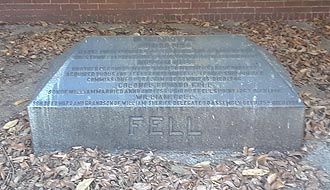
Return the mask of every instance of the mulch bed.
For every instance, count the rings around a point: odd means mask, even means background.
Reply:
[[[174,161],[161,156],[155,151],[138,150],[122,151],[118,153],[108,153],[85,147],[74,147],[68,152],[52,152],[41,155],[34,155],[31,145],[31,133],[26,111],[23,111],[4,125],[0,130],[1,151],[0,156],[0,189],[130,189],[144,190],[155,189],[194,189],[198,190],[211,189],[278,189],[292,187],[302,187],[306,189],[320,189],[324,183],[330,183],[329,176],[323,171],[313,167],[302,159],[309,151],[309,147],[303,146],[301,150],[292,152],[281,152],[277,151],[259,152],[252,147],[246,147],[240,152],[234,152],[226,158],[218,162],[211,162],[207,160],[194,164],[190,164]],[[286,21],[262,20],[254,22],[238,22],[231,25],[226,22],[212,23],[192,20],[187,23],[214,31],[244,34],[253,41],[262,46],[275,55],[289,72],[306,106],[306,122],[305,139],[315,139],[330,142],[330,51],[321,45],[323,40],[330,40],[330,19],[316,19],[306,22],[310,27],[302,27],[298,24],[290,24]],[[26,64],[33,68],[34,63],[45,59],[50,60],[67,48],[89,35],[180,35],[189,34],[172,27],[170,23],[152,23],[146,22],[132,25],[118,24],[108,28],[99,28],[100,23],[77,24],[73,23],[53,24],[39,22],[33,24],[43,27],[43,30],[26,32],[14,34],[10,28],[0,26],[0,37],[4,43],[0,45],[0,56],[7,63],[0,62],[0,84],[14,81],[15,78],[1,69],[18,64]],[[203,152],[211,158],[216,152]],[[24,99],[14,102],[20,104],[28,100]],[[37,73],[39,68],[35,68]]]

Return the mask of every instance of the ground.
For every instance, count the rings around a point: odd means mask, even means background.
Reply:
[[[297,21],[263,20],[252,22],[234,22],[228,21],[211,23],[194,20],[183,23],[151,23],[147,22],[135,24],[73,23],[52,24],[41,22],[32,24],[10,25],[0,21],[0,149],[0,189],[139,189],[143,190],[154,189],[304,189],[330,189],[330,47],[330,19],[316,19],[302,22]],[[250,146],[238,152],[229,150],[216,152],[209,151],[184,153],[176,152],[161,152],[154,150],[133,150],[108,153],[85,147],[74,147],[70,152],[52,152],[36,156],[32,151],[30,128],[26,110],[26,106],[36,91],[53,58],[84,37],[91,35],[154,35],[215,34],[224,32],[244,34],[276,56],[281,64],[288,70],[298,91],[306,106],[306,121],[305,140],[301,150],[282,152],[275,150],[268,152],[261,152]]]

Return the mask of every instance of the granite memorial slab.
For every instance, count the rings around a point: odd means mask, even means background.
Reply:
[[[39,152],[55,150],[67,150],[74,146],[98,147],[103,150],[141,148],[148,148],[162,150],[218,150],[226,148],[240,149],[244,146],[255,147],[261,150],[279,149],[286,150],[299,148],[303,140],[304,126],[304,106],[293,87],[289,75],[273,56],[259,46],[240,35],[222,35],[190,36],[146,36],[88,37],[55,60],[48,79],[28,106],[28,110],[32,132],[34,151]]]

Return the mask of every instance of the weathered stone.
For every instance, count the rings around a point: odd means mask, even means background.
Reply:
[[[167,150],[213,150],[225,148],[239,148],[246,146],[267,150],[272,149],[298,149],[302,142],[304,127],[304,106],[293,87],[288,73],[276,62],[275,58],[260,47],[242,36],[229,34],[210,36],[163,36],[109,37],[89,37],[65,53],[55,61],[55,67],[49,79],[41,89],[28,107],[35,151],[66,150],[73,146],[83,145],[108,150],[122,148],[149,148]]]

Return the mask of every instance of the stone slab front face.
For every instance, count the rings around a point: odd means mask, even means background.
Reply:
[[[302,142],[304,127],[304,107],[292,85],[288,73],[278,64],[273,56],[243,36],[226,34],[210,36],[158,36],[88,37],[54,61],[54,69],[50,71],[47,81],[37,94],[28,109],[32,131],[34,148],[36,152],[55,150],[67,150],[71,147],[80,145],[108,150],[123,148],[149,148],[163,150],[219,150],[225,148],[240,148],[244,146],[255,147],[266,150],[275,149],[298,149]]]

